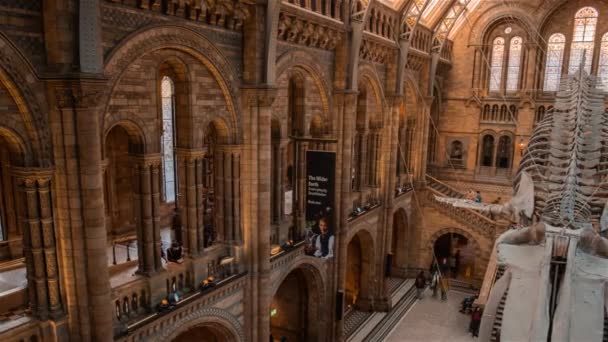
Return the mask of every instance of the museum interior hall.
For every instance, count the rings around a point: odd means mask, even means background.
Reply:
[[[608,15],[608,0],[0,0],[0,342],[191,342],[562,341],[608,341]]]

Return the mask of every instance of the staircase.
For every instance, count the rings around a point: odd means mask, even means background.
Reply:
[[[506,300],[508,293],[508,288],[503,295],[499,303],[494,320],[490,341],[500,341],[500,337],[502,324],[502,318],[506,301]]]
[[[426,181],[428,186],[433,189],[447,197],[459,198],[463,198],[466,196],[456,189],[446,184],[427,174],[426,177]]]
[[[427,186],[427,190],[426,200],[438,210],[462,224],[476,230],[492,239],[499,233],[505,231],[508,227],[508,222],[495,220],[487,215],[471,209],[455,207],[453,205],[436,200],[435,196],[463,198],[465,196],[461,192],[429,175],[426,175]]]

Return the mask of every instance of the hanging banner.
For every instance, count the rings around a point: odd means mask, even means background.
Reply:
[[[312,151],[308,150],[306,154],[306,233],[307,245],[306,250],[307,254],[324,258],[332,258],[334,247],[334,217],[335,167],[335,152],[319,151]]]

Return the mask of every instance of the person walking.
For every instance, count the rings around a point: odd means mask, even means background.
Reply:
[[[449,280],[446,274],[441,278],[440,282],[441,290],[441,297],[442,301],[446,301],[447,299],[447,293],[449,289]]]
[[[437,298],[437,294],[439,285],[439,274],[437,270],[435,270],[432,275],[431,282],[431,288],[433,292],[433,298]]]
[[[456,278],[460,270],[460,261],[461,257],[460,254],[460,250],[457,250],[454,257],[455,259],[454,276]]]
[[[470,332],[472,333],[473,337],[478,337],[479,330],[482,316],[482,312],[480,308],[476,307],[473,311],[472,316],[471,314]]]
[[[422,299],[422,296],[426,283],[423,270],[422,272],[421,270],[420,272],[416,278],[415,283],[417,293],[417,297],[418,299]]]

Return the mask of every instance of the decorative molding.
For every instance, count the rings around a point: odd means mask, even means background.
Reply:
[[[160,333],[154,340],[159,342],[170,341],[189,329],[207,323],[213,323],[220,324],[234,335],[240,341],[246,341],[246,336],[243,327],[237,318],[228,311],[214,307],[209,307],[205,308],[201,308],[186,315],[180,315],[180,318],[176,320],[168,326],[164,326]]]
[[[335,29],[329,27],[309,20],[286,14],[282,12],[279,17],[278,32],[277,34],[279,39],[288,42],[305,46],[327,50],[333,50],[341,39],[342,33]]]

